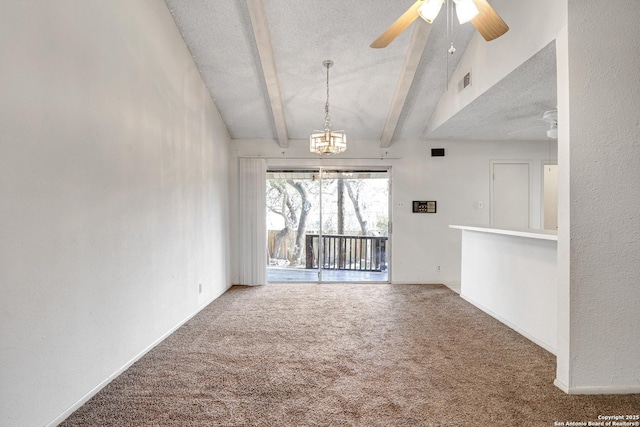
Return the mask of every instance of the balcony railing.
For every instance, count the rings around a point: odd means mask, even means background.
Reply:
[[[316,269],[320,267],[324,269],[370,271],[382,271],[387,269],[387,258],[386,254],[388,237],[378,236],[322,235],[322,239],[318,234],[306,234],[306,269]]]

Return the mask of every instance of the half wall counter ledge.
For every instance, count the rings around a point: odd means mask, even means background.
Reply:
[[[450,225],[449,227],[462,230],[461,279],[461,297],[555,355],[557,348],[557,232],[553,230],[520,229],[483,226]]]

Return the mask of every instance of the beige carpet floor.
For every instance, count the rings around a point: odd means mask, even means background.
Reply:
[[[436,285],[337,285],[289,284],[258,287],[233,287],[127,370],[61,424],[69,426],[506,426],[552,426],[570,422],[597,422],[599,416],[640,414],[640,395],[606,396],[573,396],[564,394],[552,384],[555,376],[555,357],[464,301],[447,287]]]

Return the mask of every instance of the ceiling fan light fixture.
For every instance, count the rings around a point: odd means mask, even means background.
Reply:
[[[329,60],[324,60],[323,65],[327,70],[327,98],[325,106],[325,115],[324,130],[313,130],[310,136],[310,152],[324,155],[331,154],[337,154],[343,152],[347,149],[347,138],[344,131],[335,131],[331,129],[331,126],[329,112],[329,68],[333,66],[333,61]]]
[[[473,0],[453,0],[456,5],[456,14],[461,25],[470,21],[479,14],[479,11]]]
[[[558,139],[558,113],[557,108],[543,112],[543,120],[549,123],[550,127],[546,133],[548,138],[554,139]]]
[[[445,0],[425,0],[424,3],[418,10],[419,15],[427,22],[431,24],[437,16]]]

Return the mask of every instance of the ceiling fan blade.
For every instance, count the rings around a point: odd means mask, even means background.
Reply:
[[[425,0],[418,0],[390,26],[387,30],[369,46],[373,48],[383,48],[387,46],[413,22],[419,17],[418,9],[421,7]]]
[[[509,30],[508,26],[486,0],[473,0],[479,11],[479,14],[474,18],[471,21],[474,26],[487,42],[493,40],[501,36]]]

